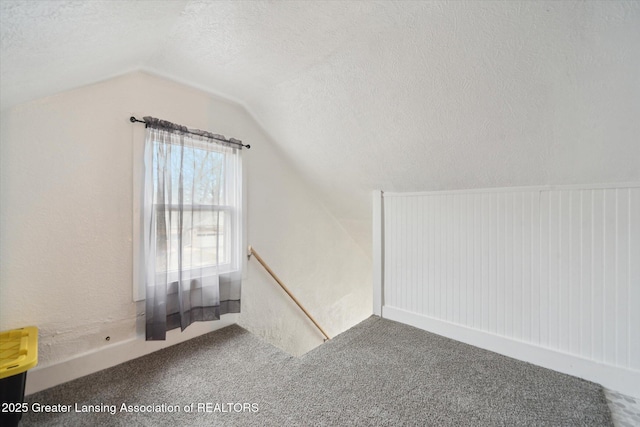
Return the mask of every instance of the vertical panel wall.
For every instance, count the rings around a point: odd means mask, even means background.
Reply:
[[[383,316],[399,320],[516,357],[521,353],[530,354],[531,347],[577,358],[549,362],[549,352],[541,355],[547,366],[588,378],[592,365],[585,367],[586,373],[577,372],[574,365],[577,359],[620,369],[613,376],[625,377],[629,373],[637,380],[640,369],[640,185],[531,188],[419,193],[384,193],[383,232]],[[601,372],[590,379],[606,382],[612,375]],[[618,389],[638,396],[640,391],[618,384]],[[525,344],[518,351],[513,343]],[[535,356],[527,357],[536,364]]]

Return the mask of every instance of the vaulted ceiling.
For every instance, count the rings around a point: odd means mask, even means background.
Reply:
[[[145,70],[216,93],[243,104],[297,168],[318,190],[323,202],[365,248],[370,236],[370,190],[400,191],[640,180],[640,2],[420,1],[124,1],[26,1],[2,0],[0,4],[2,109],[135,70]]]

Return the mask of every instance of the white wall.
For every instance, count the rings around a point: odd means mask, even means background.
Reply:
[[[253,146],[244,156],[248,196],[248,239],[331,334],[339,333],[371,314],[370,262],[330,214],[325,211],[303,179],[293,173],[289,164],[245,111],[243,107],[189,87],[140,72],[13,107],[2,112],[1,177],[0,328],[4,330],[30,325],[40,327],[39,367],[29,372],[28,393],[129,358],[135,357],[158,348],[158,344],[145,343],[142,335],[144,303],[132,303],[132,152],[140,131],[127,120],[131,113],[149,115],[238,138]],[[239,323],[293,354],[301,354],[322,342],[321,338],[251,260],[243,292],[243,312],[239,317]],[[213,330],[217,323],[196,325],[190,335]],[[178,342],[182,334],[171,334],[170,343]],[[234,323],[236,316],[225,320]]]
[[[356,243],[317,199],[315,194],[287,164],[281,156],[267,144],[255,144],[243,158],[248,176],[249,242],[332,338],[371,314],[371,259]],[[323,342],[323,337],[253,258],[248,265],[249,280],[243,285],[243,311],[240,317],[240,325],[295,355],[301,355]],[[255,140],[252,135],[247,141]]]
[[[420,193],[384,193],[384,316],[409,323],[475,345],[597,382],[624,393],[640,396],[640,230],[640,184],[610,184],[548,188],[522,188]]]

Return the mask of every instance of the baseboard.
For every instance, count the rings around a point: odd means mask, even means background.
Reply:
[[[607,388],[640,399],[640,372],[604,364],[519,341],[443,321],[392,307],[384,306],[382,310],[382,317],[403,323],[443,336],[510,357],[600,384]]]
[[[222,315],[220,320],[209,322],[198,322],[191,325],[182,332],[178,329],[167,332],[167,341],[145,341],[144,337],[140,337],[115,343],[113,345],[81,354],[69,359],[46,366],[40,366],[28,371],[25,396],[117,365],[199,336],[237,323],[238,315],[233,314]]]

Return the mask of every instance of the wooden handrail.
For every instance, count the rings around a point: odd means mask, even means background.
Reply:
[[[324,336],[328,341],[330,338],[328,335],[307,310],[303,306],[298,300],[282,282],[272,270],[252,247],[253,246],[249,246],[248,251],[249,257],[254,256],[258,261],[272,277],[281,287],[287,294],[298,306],[314,324]]]

